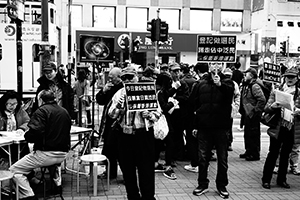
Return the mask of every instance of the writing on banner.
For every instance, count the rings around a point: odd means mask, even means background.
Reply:
[[[220,35],[216,36],[202,35],[198,35],[197,57],[197,61],[208,62],[221,62],[234,63],[236,59],[236,43],[237,41],[236,36],[231,35],[233,36]]]
[[[127,98],[126,101],[127,110],[129,111],[148,110],[157,109],[158,105],[156,93],[156,87],[154,82],[142,82],[140,83],[125,83],[125,89]]]
[[[263,69],[263,80],[268,82],[277,83],[281,83],[281,74],[280,65],[264,62]]]

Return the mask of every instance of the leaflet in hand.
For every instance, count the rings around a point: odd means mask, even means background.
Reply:
[[[292,111],[294,110],[294,106],[293,95],[288,93],[277,90],[275,90],[275,101],[281,105],[283,107]]]

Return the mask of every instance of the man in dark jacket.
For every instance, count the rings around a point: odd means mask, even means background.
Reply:
[[[245,153],[240,154],[240,158],[244,158],[248,161],[255,161],[260,160],[260,154],[261,144],[260,139],[261,135],[260,124],[260,119],[266,103],[266,99],[263,92],[261,87],[258,81],[258,75],[256,69],[249,67],[245,72],[244,83],[241,90],[241,100],[240,105],[241,113],[244,113],[244,126],[245,124],[244,133]]]
[[[34,169],[41,167],[46,167],[61,163],[65,158],[70,148],[70,141],[71,119],[67,111],[56,103],[54,93],[49,90],[42,90],[38,95],[38,103],[40,107],[33,113],[33,115],[28,124],[29,130],[25,134],[25,140],[30,143],[34,143],[33,151],[18,161],[10,167],[10,171],[15,174],[14,179],[19,185],[20,199],[37,199],[31,187],[30,186],[26,176]]]
[[[108,80],[104,87],[100,89],[96,96],[96,100],[98,104],[104,106],[102,114],[101,123],[99,133],[103,138],[104,143],[103,144],[103,148],[102,153],[109,159],[110,163],[110,179],[113,179],[117,177],[117,141],[116,143],[117,138],[117,134],[113,134],[116,133],[112,131],[111,126],[115,120],[109,117],[108,113],[108,109],[111,104],[111,100],[113,96],[119,89],[123,88],[123,83],[121,79],[121,69],[117,67],[113,67],[110,71],[108,75]],[[106,171],[102,176],[107,176]]]
[[[228,198],[229,194],[225,187],[228,185],[228,174],[227,176],[228,166],[227,162],[228,154],[227,150],[228,148],[228,140],[226,132],[230,126],[231,112],[231,106],[234,89],[233,81],[225,78],[224,74],[221,73],[223,67],[222,63],[210,63],[210,73],[194,87],[192,93],[195,96],[190,96],[190,99],[195,99],[194,104],[195,122],[193,125],[193,134],[197,134],[198,142],[199,167],[198,180],[198,187],[193,192],[194,195],[198,196],[208,191],[209,181],[207,177],[207,172],[211,155],[211,151],[214,145],[216,147],[218,167],[216,182],[217,189],[221,198]]]
[[[73,119],[75,118],[74,107],[74,93],[70,85],[63,79],[62,75],[58,72],[55,64],[54,63],[50,63],[42,67],[43,75],[37,80],[40,85],[39,86],[36,93],[37,95],[42,90],[46,90],[50,89],[54,94],[56,99],[57,104],[61,106],[67,110],[69,114]],[[35,102],[33,106],[33,113],[38,107],[37,100],[37,96],[36,94]]]

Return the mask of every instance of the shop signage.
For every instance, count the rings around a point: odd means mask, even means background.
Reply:
[[[219,62],[234,63],[236,59],[236,47],[237,41],[236,36],[216,35],[218,36],[198,35],[198,44],[197,51],[198,55],[197,60],[200,62]]]
[[[125,86],[126,95],[127,97],[126,102],[127,110],[130,111],[146,110],[157,109],[158,107],[155,83],[153,82],[148,82],[146,83],[126,83]]]
[[[277,83],[281,83],[281,74],[280,65],[264,62],[263,69],[263,80],[268,82]]]

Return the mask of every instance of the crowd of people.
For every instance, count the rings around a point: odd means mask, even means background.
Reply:
[[[199,196],[207,192],[209,186],[208,171],[210,161],[217,160],[217,175],[215,180],[218,193],[223,198],[229,198],[229,193],[226,188],[228,184],[228,151],[232,151],[233,133],[232,134],[233,120],[239,113],[241,117],[240,128],[244,130],[244,138],[245,152],[238,156],[246,161],[260,161],[261,135],[261,120],[263,113],[276,114],[276,126],[270,126],[268,130],[270,137],[270,148],[263,168],[262,187],[269,190],[273,173],[278,165],[277,184],[284,188],[290,188],[286,177],[289,165],[292,173],[299,176],[298,164],[300,137],[299,126],[300,102],[299,89],[299,73],[296,67],[282,71],[282,83],[277,85],[264,82],[260,70],[251,67],[244,71],[240,70],[241,65],[238,61],[231,67],[219,62],[199,63],[191,66],[187,64],[173,62],[168,64],[161,64],[158,69],[152,65],[146,66],[140,74],[135,67],[130,65],[123,67],[114,67],[109,71],[106,82],[99,90],[95,96],[95,100],[99,105],[103,106],[103,110],[99,133],[103,140],[102,154],[106,155],[110,162],[110,174],[104,172],[101,177],[113,179],[118,176],[118,164],[122,172],[128,199],[133,200],[139,199],[150,200],[155,200],[155,172],[161,172],[167,179],[176,180],[176,161],[186,160],[190,163],[183,168],[189,171],[198,174],[197,185],[192,194]],[[82,109],[87,117],[87,123],[91,123],[91,117],[89,101],[87,92],[92,84],[85,71],[79,69],[77,79],[72,86],[67,83],[59,69],[52,62],[43,67],[43,74],[38,80],[39,84],[31,113],[27,113],[22,106],[22,102],[15,91],[9,91],[0,98],[0,130],[7,131],[14,131],[23,136],[28,143],[35,143],[31,152],[26,144],[22,144],[21,159],[17,160],[15,155],[16,147],[12,147],[13,166],[8,166],[7,155],[1,154],[1,167],[8,169],[15,174],[14,181],[19,183],[20,199],[37,199],[29,183],[34,177],[34,169],[41,167],[48,167],[52,171],[58,170],[60,163],[65,159],[70,147],[70,139],[71,119],[78,120],[78,109]],[[124,84],[138,82],[152,82],[156,85],[157,99],[162,111],[152,109],[132,112],[128,111],[126,94]],[[154,138],[153,124],[160,118],[161,114],[165,116],[169,131],[166,137],[162,140]],[[293,95],[294,109],[290,110],[276,101],[275,88],[279,90]],[[61,190],[61,181],[55,185]]]

